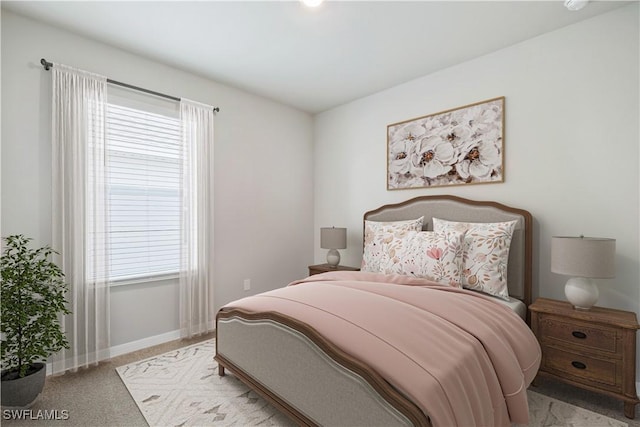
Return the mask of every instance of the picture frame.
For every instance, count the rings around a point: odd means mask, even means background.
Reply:
[[[387,126],[387,190],[393,190],[504,182],[504,109],[505,97],[502,96],[396,123]]]

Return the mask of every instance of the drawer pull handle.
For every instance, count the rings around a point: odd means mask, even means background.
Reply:
[[[575,338],[582,339],[586,339],[587,335],[583,332],[577,331],[573,331],[572,334]]]
[[[583,370],[586,369],[586,365],[584,363],[576,361],[572,361],[571,363],[573,367],[577,368],[575,369],[579,369]]]

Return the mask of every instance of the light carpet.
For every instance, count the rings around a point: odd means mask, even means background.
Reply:
[[[150,426],[291,426],[296,425],[251,390],[231,374],[221,377],[217,374],[217,364],[213,359],[215,352],[215,340],[209,340],[147,359],[119,367],[116,370]],[[530,426],[535,427],[596,427],[624,427],[628,424],[546,396],[529,390]]]

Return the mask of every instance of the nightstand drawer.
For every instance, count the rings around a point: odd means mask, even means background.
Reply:
[[[583,323],[572,319],[568,321],[561,317],[550,315],[541,315],[539,320],[540,336],[543,340],[550,342],[555,342],[583,347],[588,349],[592,349],[610,353],[614,355],[619,354],[620,339],[620,335],[617,329],[605,326]]]
[[[599,392],[623,400],[625,416],[633,419],[636,411],[635,406],[640,402],[636,390],[636,332],[640,327],[635,313],[603,307],[593,307],[589,310],[576,310],[568,302],[539,297],[529,308],[531,312],[531,327],[541,346],[542,352],[542,362],[538,373],[540,377],[551,377],[588,390]]]
[[[543,356],[542,366],[547,371],[578,382],[600,388],[619,392],[622,388],[621,384],[622,380],[621,360],[619,360],[591,357],[583,354],[575,353],[551,346],[543,346],[542,350]]]

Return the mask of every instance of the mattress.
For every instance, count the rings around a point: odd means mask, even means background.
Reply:
[[[486,297],[490,299],[501,305],[505,306],[509,308],[517,314],[524,320],[526,321],[527,307],[522,301],[510,296],[508,301],[503,299],[491,296]]]

